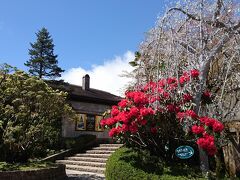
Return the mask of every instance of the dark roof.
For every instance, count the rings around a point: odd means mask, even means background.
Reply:
[[[113,105],[118,103],[122,98],[119,96],[114,95],[108,92],[96,89],[90,88],[87,90],[83,90],[81,86],[79,86],[67,83],[60,81],[62,82],[51,81],[50,84],[52,87],[60,89],[64,91],[68,92],[68,99],[70,100],[86,102],[92,102],[102,104]]]

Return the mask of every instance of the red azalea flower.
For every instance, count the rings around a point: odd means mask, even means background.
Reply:
[[[161,79],[160,81],[159,79],[158,85],[162,88],[164,88],[165,87],[167,82],[166,83],[166,79]]]
[[[214,137],[206,133],[205,132],[203,137],[198,139],[197,142],[198,145],[208,153],[208,155],[213,156],[217,151],[217,149],[214,143]]]
[[[130,118],[128,114],[129,113],[125,111],[120,113],[119,112],[118,116],[113,117],[119,121],[123,122],[124,124],[128,124],[130,122]]]
[[[100,124],[103,128],[106,124],[106,121],[107,120],[103,119],[100,121]]]
[[[182,121],[185,117],[185,112],[178,112],[176,116],[179,121],[182,122]]]
[[[129,126],[125,124],[123,124],[122,127],[122,131],[125,132],[129,131]]]
[[[111,112],[112,117],[113,116],[117,116],[119,114],[119,110],[117,108],[113,108]]]
[[[190,81],[190,76],[188,72],[184,72],[183,74],[179,79],[179,83],[182,85],[186,82]]]
[[[127,106],[128,102],[126,99],[122,99],[118,104],[119,107],[124,108]]]
[[[126,91],[125,94],[125,96],[129,99],[133,99],[134,95],[134,92],[130,91]]]
[[[202,148],[205,150],[207,149],[207,143],[205,139],[206,138],[201,137],[203,138],[199,138],[196,143]]]
[[[207,147],[206,151],[207,150],[208,155],[212,156],[215,155],[216,151],[217,152],[216,144],[215,146],[214,141],[212,141],[208,143]]]
[[[157,128],[155,127],[151,127],[150,131],[152,132],[150,133],[156,134],[157,132]]]
[[[192,100],[194,98],[189,94],[183,94],[183,96],[184,102],[188,102]]]
[[[169,99],[170,98],[170,94],[167,92],[163,92],[163,96],[165,99]]]
[[[140,109],[140,112],[141,116],[153,115],[154,114],[154,110],[150,107],[148,108],[144,107]]]
[[[179,106],[175,106],[175,111],[176,113],[180,112],[181,108]]]
[[[130,109],[129,116],[133,117],[137,117],[139,113],[139,111],[137,107],[133,107]]]
[[[187,110],[186,113],[186,115],[192,118],[193,119],[199,118],[198,117],[198,115],[192,110]]]
[[[146,95],[144,94],[146,93],[140,92],[135,92],[133,99],[135,104],[146,104],[148,101],[148,99]]]
[[[205,131],[204,127],[195,125],[193,125],[192,128],[191,128],[193,133],[196,134],[201,134]]]
[[[214,123],[218,120],[211,118],[206,118],[205,121],[205,125],[209,127],[213,127]]]
[[[211,97],[211,93],[210,92],[206,90],[206,91],[203,92],[203,96],[207,98],[210,98]]]
[[[144,120],[139,121],[140,125],[141,125],[145,126],[147,124],[147,120],[143,119]]]
[[[148,90],[153,91],[154,91],[156,87],[156,83],[154,82],[150,82],[144,86],[143,90],[146,91],[150,91]]]
[[[172,91],[176,89],[177,85],[177,83],[173,83],[175,84],[170,84],[168,88],[167,89],[168,91]]]
[[[213,125],[213,130],[214,132],[218,132],[219,133],[223,131],[224,127],[224,126],[221,122],[217,121],[215,121]]]
[[[169,77],[171,78],[167,78],[167,84],[170,84],[168,85],[172,84],[177,83],[177,79],[173,77]]]
[[[198,70],[194,69],[190,71],[191,77],[196,78],[198,77],[200,73],[199,72]]]
[[[160,101],[160,97],[151,97],[149,102],[152,103],[157,102],[155,101]]]
[[[205,124],[205,121],[209,118],[207,117],[201,117],[199,118],[200,122]]]
[[[179,78],[179,82],[181,85],[185,83],[185,78],[186,77],[182,76]]]
[[[111,137],[115,136],[119,134],[119,128],[112,128],[109,132],[109,136]]]
[[[175,112],[176,106],[173,104],[169,104],[166,106],[168,111],[172,113]]]
[[[132,123],[129,127],[129,131],[132,133],[136,133],[138,130],[137,124],[136,123]]]
[[[115,124],[116,122],[117,121],[113,118],[109,118],[105,120],[107,121],[105,123],[107,126],[111,126]]]
[[[164,89],[160,87],[157,89],[157,91],[158,93],[163,94],[164,93]]]

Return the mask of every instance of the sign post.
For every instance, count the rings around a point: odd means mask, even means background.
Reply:
[[[194,152],[194,149],[190,146],[180,146],[175,150],[175,154],[178,158],[183,159],[187,159],[193,156]]]

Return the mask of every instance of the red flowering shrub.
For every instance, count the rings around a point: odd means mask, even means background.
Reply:
[[[193,78],[197,78],[199,75],[199,71],[195,69],[194,69],[190,71],[191,77]]]
[[[166,146],[173,147],[176,139],[185,137],[185,133],[197,135],[195,140],[198,145],[210,155],[214,155],[217,150],[217,145],[216,147],[217,140],[214,136],[222,132],[224,128],[222,123],[213,118],[205,116],[201,117],[194,110],[194,106],[193,101],[195,96],[194,92],[190,92],[187,87],[190,86],[192,81],[198,81],[199,71],[195,69],[189,72],[185,72],[177,80],[174,76],[166,79],[162,79],[157,82],[150,82],[139,90],[135,91],[129,91],[125,93],[126,97],[118,103],[118,106],[113,106],[110,115],[110,117],[101,121],[101,125],[110,129],[109,136],[123,141],[139,148],[145,148],[157,154],[158,152],[163,156],[167,156]],[[210,92],[206,91],[202,94],[204,98],[211,98]]]
[[[201,134],[205,131],[204,127],[195,125],[193,125],[192,128],[192,132],[195,134]]]

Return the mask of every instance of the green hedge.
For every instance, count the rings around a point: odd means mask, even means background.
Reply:
[[[105,174],[107,180],[127,180],[125,179],[132,180],[138,180],[142,179],[157,180],[159,179],[159,175],[145,172],[142,168],[141,164],[139,160],[140,157],[138,153],[133,151],[133,150],[123,147],[114,152],[107,161]],[[146,169],[150,169],[148,165],[146,165]],[[159,168],[160,172],[161,170],[161,165]]]
[[[114,152],[109,158],[107,162],[106,167],[105,175],[107,180],[162,180],[160,179],[167,180],[172,180],[172,179],[176,180],[199,179],[203,179],[197,169],[193,167],[185,166],[184,164],[168,167],[170,166],[163,166],[164,163],[160,163],[157,159],[151,156],[145,152],[143,153],[137,152],[131,149],[123,147]]]

